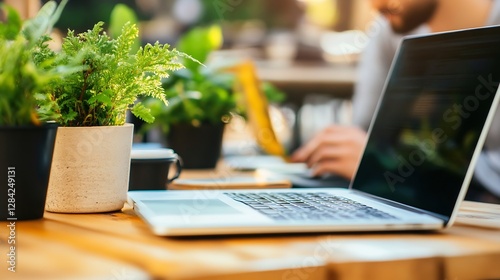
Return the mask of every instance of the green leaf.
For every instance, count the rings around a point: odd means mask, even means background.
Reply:
[[[272,84],[268,82],[263,82],[261,86],[262,90],[264,93],[267,99],[270,103],[281,103],[286,99],[286,95]]]
[[[88,103],[91,104],[98,102],[98,103],[105,104],[111,104],[112,102],[110,96],[111,94],[112,96],[112,91],[108,89],[96,95],[95,95],[88,99]]]
[[[23,32],[25,36],[29,41],[33,42],[40,39],[43,35],[51,31],[52,28],[59,18],[68,0],[62,0],[58,7],[55,1],[50,1],[43,5],[42,7],[35,17],[25,22],[23,29]]]
[[[204,63],[208,57],[211,52],[221,47],[223,42],[222,32],[220,27],[216,25],[214,25],[207,27],[198,27],[193,29],[183,36],[179,41],[176,48],[182,52],[189,54],[193,58],[199,62]],[[193,60],[185,59],[183,63],[189,69],[193,71],[197,71],[201,65]]]
[[[137,25],[138,21],[135,11],[124,4],[118,4],[114,6],[114,7],[111,13],[110,19],[109,32],[111,37],[115,39],[119,37],[122,33],[122,30],[127,23],[133,25]],[[139,50],[140,46],[140,40],[137,36],[132,44],[131,52],[135,53]]]
[[[7,18],[7,21],[0,25],[0,32],[1,36],[6,38],[8,40],[14,40],[15,38],[19,33],[21,29],[22,25],[22,21],[17,11],[11,7],[3,4],[1,5],[2,11],[3,9],[6,14]]]
[[[133,107],[131,111],[135,116],[144,121],[148,123],[150,123],[154,122],[155,118],[151,115],[151,110],[143,105],[142,103],[138,102]]]

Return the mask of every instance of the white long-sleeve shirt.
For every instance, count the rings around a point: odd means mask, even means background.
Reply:
[[[354,114],[353,119],[354,124],[363,128],[366,130],[369,126],[377,106],[378,101],[382,93],[383,88],[395,54],[403,36],[393,32],[389,24],[383,17],[379,17],[373,23],[367,34],[370,40],[366,48],[361,57],[358,73],[357,81],[353,98],[353,110]],[[500,198],[500,108],[498,108],[476,167],[474,175],[477,180],[483,184],[486,188]],[[496,25],[500,24],[500,1],[493,0],[493,5],[486,25]],[[427,34],[431,32],[427,25],[422,25],[410,33],[404,35],[412,35]]]

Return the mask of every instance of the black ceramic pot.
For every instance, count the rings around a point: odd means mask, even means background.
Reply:
[[[222,123],[215,125],[206,123],[196,127],[185,124],[181,124],[171,125],[167,140],[168,147],[174,150],[183,160],[183,169],[211,169],[215,167],[220,157],[222,145],[222,140],[224,128],[224,123]]]
[[[56,124],[37,127],[0,127],[0,220],[6,221],[7,220],[29,220],[42,218],[44,213],[47,190],[57,128]]]

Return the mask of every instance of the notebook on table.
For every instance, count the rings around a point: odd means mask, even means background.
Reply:
[[[464,197],[500,97],[497,92],[500,79],[500,27],[489,27],[404,38],[394,60],[373,120],[369,130],[367,144],[355,176],[348,189],[330,188],[312,189],[236,190],[129,192],[129,201],[137,213],[150,227],[155,234],[169,236],[198,235],[309,232],[370,231],[405,230],[438,230],[450,226],[453,222]]]

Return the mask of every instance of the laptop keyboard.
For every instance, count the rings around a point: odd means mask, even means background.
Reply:
[[[273,219],[282,221],[291,220],[313,220],[317,221],[326,220],[365,219],[396,219],[398,218],[384,212],[347,198],[336,196],[326,193],[303,193],[286,192],[282,193],[224,193],[233,199],[247,205]]]

